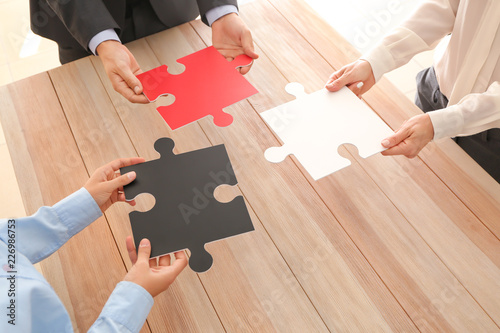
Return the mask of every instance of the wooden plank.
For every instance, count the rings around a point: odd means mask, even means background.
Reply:
[[[201,123],[204,129],[214,143],[224,142],[233,154],[231,158],[239,171],[240,187],[249,201],[270,235],[331,331],[415,331],[414,325],[387,290],[334,218],[325,208],[323,203],[294,165],[289,160],[275,165],[269,163],[264,159],[263,152],[266,148],[279,143],[253,109],[243,102],[225,109],[234,116],[233,124],[225,128],[215,128],[208,120]],[[260,93],[248,99],[255,108],[266,109],[291,99],[285,92],[283,88],[286,82],[281,74],[267,56],[268,52],[258,48],[257,52],[261,55],[247,77]],[[204,39],[206,43],[210,44],[210,31],[197,21],[192,23],[196,30]],[[267,26],[268,32],[274,34],[274,27]],[[245,5],[240,13],[246,13],[249,5]],[[328,224],[330,229],[326,232],[321,228]],[[246,20],[254,20],[253,16]]]
[[[225,328],[229,331],[244,331],[248,330],[267,331],[302,331],[311,329],[315,331],[327,331],[324,324],[284,261],[252,210],[251,205],[247,202],[255,228],[254,232],[207,245],[207,250],[215,257],[214,267],[209,271],[199,276]],[[113,92],[110,84],[104,83],[133,142],[141,145],[138,151],[150,151],[156,139],[163,136],[172,137],[176,143],[176,153],[202,148],[212,145],[197,122],[171,132],[154,108],[162,101],[146,107],[125,105],[121,102],[122,97]],[[167,45],[173,59],[189,54],[204,46],[189,25],[184,25],[148,38],[148,42],[154,46],[158,43]],[[144,71],[159,66],[160,62],[155,58],[146,41],[138,41],[128,45]],[[94,65],[104,82],[105,74],[100,63],[96,61]],[[145,108],[151,108],[152,113],[145,112]],[[192,34],[185,34],[186,29]]]
[[[496,182],[483,170],[459,147],[452,140],[444,139],[430,144],[418,155],[449,188],[460,198],[497,238],[500,238],[500,225],[497,221],[500,214],[500,185]],[[334,69],[338,69],[344,65],[357,59],[361,54],[323,20],[302,0],[270,0],[274,7],[286,17],[297,30],[324,58]],[[386,79],[382,78],[363,98],[393,129],[397,129],[406,120],[413,115],[422,114],[420,110]],[[320,82],[326,81],[327,76],[323,76]]]
[[[380,155],[363,163],[367,172],[375,179],[377,184],[412,225],[415,229],[480,305],[496,323],[500,325],[500,242],[448,189],[443,187],[439,179],[419,160],[409,161],[405,158],[387,159]],[[410,200],[402,193],[407,193],[417,200]],[[398,174],[398,170],[407,170]],[[466,229],[468,233],[461,231]]]
[[[88,169],[92,171],[111,160],[120,157],[136,156],[137,154],[106,91],[89,58],[85,58],[53,70],[49,72],[69,124],[72,130],[84,161]],[[187,329],[194,331],[204,330],[209,331],[223,331],[219,320],[213,309],[208,298],[196,275],[191,270],[185,270],[167,292],[160,295],[156,298],[154,308],[147,319],[152,331],[181,331]],[[124,261],[130,265],[127,252],[124,246],[125,235],[132,235],[127,214],[130,209],[126,204],[119,204],[112,207],[105,213],[113,232],[117,243]],[[145,158],[152,159],[151,152]],[[98,252],[90,251],[97,256]]]
[[[33,214],[41,205],[52,205],[64,197],[79,189],[88,180],[88,175],[48,75],[44,73],[0,88],[0,112],[5,128],[7,142],[12,153],[12,157],[27,214]],[[41,263],[46,277],[62,300],[72,320],[75,331],[86,331],[93,323],[98,316],[115,285],[126,272],[113,240],[113,238],[104,218],[100,218],[69,241],[54,254]],[[91,247],[97,252],[81,250]],[[95,261],[96,255],[101,259]],[[107,253],[100,257],[99,253]]]
[[[419,154],[419,158],[430,168],[481,221],[500,240],[500,226],[498,222],[498,216],[500,216],[500,185],[480,167],[455,143],[449,138],[428,144]],[[374,87],[373,91],[368,92],[364,98],[371,107],[377,110],[384,120],[387,114],[398,114],[391,117],[400,119],[388,125],[397,129],[405,120],[414,115],[421,113],[412,103],[398,92],[387,80],[383,79]],[[382,91],[385,98],[380,98]],[[387,91],[395,92],[387,95]]]
[[[332,195],[333,185],[321,181],[314,184],[317,190],[322,189],[322,197],[336,216],[340,216],[339,220],[366,256],[385,282],[395,294],[410,315],[419,326],[444,329],[452,327],[456,329],[478,325],[478,329],[497,328],[491,320],[463,287],[458,289],[461,301],[445,309],[437,308],[432,305],[432,301],[438,297],[439,291],[458,282],[438,258],[387,198],[370,196],[379,205],[368,204],[357,193],[358,189],[354,188],[346,201],[350,204],[337,206],[342,192]],[[313,59],[309,58],[307,47],[299,42],[297,37],[288,37],[293,28],[274,15],[272,8],[262,1],[249,4],[241,14],[250,25],[258,44],[264,48],[266,55],[273,56],[273,61],[281,72],[290,80],[297,80],[309,88],[309,92],[319,89],[324,84],[323,80],[319,81],[316,77],[326,77],[332,69],[325,69],[323,64],[327,63],[320,57]],[[369,207],[367,215],[360,215],[369,226],[374,215],[394,222],[381,231],[380,240],[365,239],[357,234],[360,222],[350,218],[345,210],[351,211],[353,206],[362,211]],[[414,269],[421,269],[423,273],[426,268],[422,261],[435,268],[435,274],[430,278],[426,276],[426,284],[410,276],[416,276]],[[347,171],[342,179],[335,175],[330,178],[340,181],[336,186],[343,182],[353,185],[363,183],[345,175]],[[290,52],[286,53],[287,62],[280,62],[280,50],[292,49],[292,44],[297,51],[295,55]],[[418,320],[430,308],[435,318],[429,318],[430,323],[425,323]],[[368,184],[373,183],[366,173],[361,172],[357,175]],[[400,263],[386,269],[387,262],[391,262],[393,255]],[[376,252],[389,245],[392,249],[388,254]],[[271,27],[274,32],[272,36],[267,35],[265,30]],[[473,320],[464,317],[472,314],[481,320]],[[462,313],[463,318],[459,319],[455,318],[457,313]],[[376,193],[378,186],[371,186],[372,191]],[[377,206],[385,208],[378,214]],[[405,267],[405,262],[411,263],[409,267]],[[405,290],[398,290],[402,286],[406,286]],[[339,213],[333,208],[338,206]],[[351,187],[343,185],[345,190]],[[302,59],[309,59],[308,64]],[[415,252],[420,254],[415,258]],[[297,67],[302,69],[297,72]]]
[[[469,197],[465,202],[476,201],[475,207],[482,206],[483,216],[490,215],[485,220],[491,222],[498,220],[498,205],[489,193],[480,186],[471,186],[478,177],[468,178],[457,164],[471,159],[455,152],[453,160],[434,143],[425,150],[427,158],[410,160],[403,157],[393,158],[385,158],[378,155],[365,161],[356,154],[353,154],[380,187],[458,279],[496,322],[500,324],[500,283],[499,268],[500,242],[481,222],[449,189],[433,172],[436,166],[440,169],[437,173],[440,177],[442,172],[451,173],[457,178],[465,179],[460,193]],[[293,6],[281,7],[277,4],[280,9],[285,10],[300,33],[304,35],[312,45],[323,53],[324,58],[340,62],[339,58],[346,62],[350,61],[349,52],[345,52],[349,47],[338,34],[334,39],[330,37],[336,34],[324,21],[307,18],[316,14],[303,15],[309,10],[297,2]],[[385,112],[382,116],[397,114],[389,117],[391,123],[403,122],[404,117],[412,115],[394,111],[410,104],[409,110],[414,114],[420,113],[412,104],[393,87],[387,84],[380,88],[380,82],[374,89],[370,99],[377,101],[377,112],[381,109]],[[386,96],[397,96],[399,108],[388,101]],[[318,35],[314,35],[308,25],[315,22]],[[419,200],[408,200],[408,196],[401,193],[409,193]],[[333,45],[340,45],[341,52],[334,50]],[[476,275],[477,270],[487,272],[486,274]],[[494,189],[493,183],[486,188]],[[301,12],[300,20],[295,14]],[[358,56],[353,50],[352,55]],[[445,141],[442,145],[449,146]]]

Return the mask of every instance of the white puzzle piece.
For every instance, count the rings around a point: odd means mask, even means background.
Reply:
[[[265,156],[268,161],[278,163],[284,160],[288,155],[293,154],[315,180],[319,179],[343,168],[350,165],[350,161],[339,155],[337,150],[340,145],[348,143],[353,144],[357,147],[361,157],[366,158],[386,149],[379,143],[393,132],[371,109],[346,87],[334,93],[323,89],[311,94],[306,94],[302,85],[298,83],[290,83],[285,87],[288,93],[295,96],[295,100],[261,113],[260,115],[279,137],[284,144],[280,147],[270,147],[265,152]]]

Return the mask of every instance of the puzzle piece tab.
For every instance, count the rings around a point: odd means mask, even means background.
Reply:
[[[174,143],[169,137],[156,140],[154,147],[161,155],[160,159],[122,168],[121,173],[135,171],[137,175],[135,180],[124,188],[126,199],[131,200],[141,193],[151,193],[156,199],[155,207],[146,212],[131,212],[129,216],[136,245],[144,238],[149,238],[152,247],[151,258],[188,248],[191,253],[189,264],[194,271],[201,272],[208,270],[213,262],[212,256],[203,247],[207,243],[254,230],[249,214],[242,196],[238,196],[228,203],[220,203],[212,196],[215,188],[223,184],[236,185],[237,181],[224,145],[220,145],[176,155],[173,153]]]
[[[319,179],[343,168],[350,165],[350,161],[339,155],[337,150],[340,145],[348,143],[353,144],[358,148],[359,154],[363,159],[386,149],[379,143],[393,132],[371,109],[346,87],[337,92],[333,93],[323,89],[311,94],[306,94],[302,85],[298,83],[289,83],[286,87],[287,92],[295,96],[295,100],[261,113],[260,115],[279,137],[284,144],[280,147],[268,148],[265,152],[265,156],[268,161],[276,163],[283,161],[288,155],[293,154],[315,180]]]
[[[222,127],[230,125],[233,119],[231,115],[222,111],[222,109],[232,104],[249,97],[258,92],[236,69],[250,65],[253,60],[245,55],[237,56],[233,61],[229,62],[213,47],[209,47],[177,60],[185,66],[185,71],[178,75],[173,75],[168,72],[168,68],[164,65],[137,76],[143,85],[143,92],[150,101],[154,101],[161,95],[171,94],[175,96],[175,102],[171,105],[157,107],[158,111],[173,131],[176,129],[209,115],[213,116],[215,125]]]

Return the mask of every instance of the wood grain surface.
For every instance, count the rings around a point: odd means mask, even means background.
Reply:
[[[351,166],[315,182],[293,156],[278,164],[269,163],[263,156],[266,148],[282,144],[258,114],[295,98],[284,91],[287,82],[301,82],[309,93],[321,89],[330,73],[360,56],[358,52],[301,0],[256,0],[240,6],[240,14],[252,31],[259,58],[246,77],[260,92],[225,109],[235,119],[229,127],[220,128],[208,117],[172,132],[155,108],[175,101],[171,95],[148,105],[133,105],[113,90],[98,57],[88,57],[0,88],[0,116],[27,213],[32,215],[41,205],[51,205],[81,187],[95,169],[116,158],[138,156],[151,160],[159,157],[152,144],[161,136],[174,139],[176,154],[224,143],[239,181],[238,186],[217,189],[216,197],[227,200],[241,194],[246,202],[256,231],[206,245],[215,260],[212,269],[199,275],[187,268],[168,290],[155,298],[155,304],[141,332],[499,332],[500,319],[500,186],[451,140],[432,142],[414,159],[376,155],[363,160],[353,145],[341,145],[339,153],[353,162]],[[132,208],[123,203],[117,204],[41,264],[46,277],[67,308],[76,331],[85,332],[95,320],[114,287],[131,267],[124,241],[131,232],[128,215]],[[165,63],[177,75],[184,69],[175,60],[211,45],[211,29],[197,20],[128,44],[144,72]],[[394,130],[419,110],[384,78],[362,98]],[[137,198],[139,210],[148,210],[154,203],[152,196],[142,195]]]

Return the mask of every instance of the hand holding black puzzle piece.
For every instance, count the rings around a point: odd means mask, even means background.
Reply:
[[[137,173],[136,179],[124,188],[126,199],[131,200],[141,193],[149,193],[156,198],[155,206],[147,212],[132,211],[129,215],[135,243],[139,244],[142,238],[149,238],[152,247],[151,258],[188,248],[191,253],[189,265],[195,272],[204,272],[212,266],[213,258],[204,248],[204,244],[254,230],[249,214],[242,196],[238,196],[228,203],[220,203],[215,199],[213,194],[216,187],[223,184],[236,185],[237,181],[224,145],[219,145],[178,155],[173,154],[174,142],[168,138],[160,138],[153,145],[162,158],[120,169],[122,174],[132,171]]]

